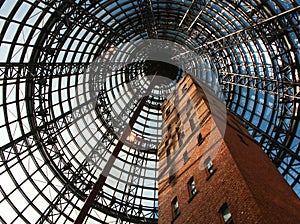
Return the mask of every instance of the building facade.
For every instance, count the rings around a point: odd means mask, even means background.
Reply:
[[[162,107],[164,123],[162,141],[159,146],[159,215],[159,223],[206,223],[267,223],[300,223],[300,202],[297,196],[286,182],[270,160],[263,152],[260,147],[248,133],[242,122],[236,117],[225,110],[225,116],[222,111],[220,102],[212,94],[208,97],[209,91],[203,91],[190,75],[186,74],[178,83],[176,94],[170,95]],[[225,133],[220,129],[223,124],[225,128]],[[212,107],[216,108],[214,113],[210,112]]]

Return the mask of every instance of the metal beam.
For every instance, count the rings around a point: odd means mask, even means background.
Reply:
[[[85,69],[88,67],[88,63],[0,63],[0,80],[7,79],[11,79],[15,80],[17,78],[22,79],[20,78],[28,79],[28,77],[34,78],[39,77],[54,77],[69,76],[72,74],[76,74],[76,75],[84,73]]]
[[[105,166],[102,172],[96,182],[93,189],[92,190],[86,200],[77,218],[74,223],[77,224],[82,224],[87,215],[89,210],[93,203],[98,193],[103,187],[113,165],[124,144],[124,143],[131,132],[132,129],[139,116],[149,97],[149,95],[154,86],[155,81],[154,83],[155,75],[153,79],[154,80],[152,80],[148,89],[147,88],[146,96],[142,97],[136,109],[129,122],[129,124],[125,129],[120,138],[112,153]]]
[[[155,19],[152,6],[151,0],[139,0],[138,3],[142,19],[142,21],[146,30],[147,34],[150,39],[158,38],[156,28]]]
[[[286,97],[290,97],[293,99],[300,99],[300,96],[295,95],[298,93],[290,94],[291,90],[293,93],[293,88],[296,86],[300,86],[299,82],[286,81],[282,80],[277,80],[269,78],[262,77],[256,76],[252,76],[245,74],[241,74],[230,72],[220,72],[220,80],[221,84],[229,84],[237,86],[239,86],[272,94],[276,94],[281,95]]]
[[[254,30],[258,29],[266,24],[282,17],[287,16],[291,13],[296,12],[299,10],[300,10],[300,6],[297,6],[297,7],[287,10],[281,13],[266,19],[253,25],[236,31],[216,39],[212,41],[210,41],[200,46],[195,48],[195,50],[201,49],[204,48],[208,48],[208,50],[211,46],[215,46],[217,43],[224,42],[225,42],[232,39],[232,37],[236,37],[237,35],[246,33],[246,34],[252,30]]]

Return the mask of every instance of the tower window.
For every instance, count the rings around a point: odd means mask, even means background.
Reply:
[[[178,140],[179,141],[179,145],[180,147],[183,143],[183,140],[185,136],[184,132],[181,132],[181,133]]]
[[[186,150],[183,154],[184,165],[188,160],[189,158],[188,155],[187,151]]]
[[[210,160],[207,165],[208,172],[211,174],[212,172],[213,174],[214,168],[212,161]]]
[[[225,224],[232,224],[234,223],[232,219],[232,215],[231,214],[228,206],[226,202],[225,204],[223,204],[219,211],[219,215],[220,214],[222,219]]]
[[[193,132],[195,128],[195,124],[193,119],[191,119],[189,120],[191,129]]]
[[[179,214],[179,206],[177,197],[175,197],[172,202],[173,217],[174,218],[176,218]]]
[[[176,174],[174,170],[174,167],[172,166],[169,171],[169,183],[174,184],[175,184],[175,181],[174,181],[176,177]]]
[[[189,194],[191,198],[195,195],[196,195],[197,191],[194,180],[193,176],[188,182],[188,186]]]
[[[198,138],[198,145],[202,145],[201,144],[203,141],[204,140],[201,133],[199,133]]]
[[[170,148],[167,148],[166,151],[166,155],[168,165],[170,162]]]
[[[215,171],[216,170],[210,157],[209,157],[205,160],[205,164],[208,175],[208,179]]]

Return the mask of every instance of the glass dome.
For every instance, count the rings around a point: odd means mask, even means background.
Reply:
[[[195,73],[196,77],[210,86],[218,84],[224,98],[227,108],[242,119],[251,134],[270,158],[292,188],[300,195],[299,165],[300,137],[299,112],[300,92],[299,71],[300,67],[299,40],[300,0],[277,0],[269,1],[249,0],[151,1],[49,0],[0,1],[0,95],[0,137],[1,157],[0,166],[1,178],[0,211],[7,211],[0,215],[1,223],[72,223],[82,217],[85,223],[158,223],[158,160],[156,148],[161,138],[162,116],[160,106],[184,72],[182,68],[159,60],[145,59],[120,66],[112,72],[106,73],[106,64],[94,64],[99,58],[113,65],[114,61],[122,61],[131,45],[125,44],[147,40],[171,41],[195,53],[201,60],[200,66],[207,68]],[[167,78],[165,82],[152,82],[157,75]],[[95,75],[95,71],[105,75]],[[93,203],[87,204],[89,198]]]

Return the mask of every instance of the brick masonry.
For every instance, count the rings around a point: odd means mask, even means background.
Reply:
[[[178,84],[178,90],[176,94],[171,95],[162,107],[164,123],[162,142],[159,146],[160,169],[159,192],[158,198],[159,202],[159,223],[198,223],[224,223],[218,211],[226,201],[232,215],[233,222],[245,224],[261,223],[270,224],[283,223],[296,224],[300,223],[300,200],[258,145],[248,133],[239,119],[227,112],[226,125],[226,131],[223,137],[218,127],[223,118],[219,116],[212,116],[209,107],[209,103],[203,92],[187,73]],[[211,158],[216,171],[210,177],[203,163],[207,157]],[[191,199],[187,184],[192,176],[194,179],[197,190],[197,194]],[[176,196],[178,198],[180,214],[174,219],[171,203]],[[198,146],[198,136],[200,132],[204,141]],[[213,103],[217,104],[218,100],[214,98]]]

